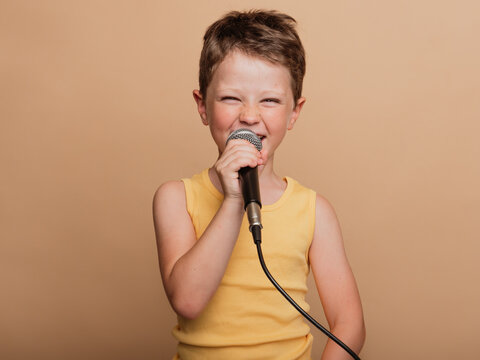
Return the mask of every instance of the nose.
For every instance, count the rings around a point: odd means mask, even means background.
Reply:
[[[260,114],[257,107],[255,106],[249,105],[245,105],[242,110],[240,114],[240,122],[251,125],[252,124],[258,123],[260,120]]]

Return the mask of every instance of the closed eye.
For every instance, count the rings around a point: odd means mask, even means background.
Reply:
[[[230,96],[223,96],[225,97],[221,97],[221,101],[241,101],[238,98]]]
[[[262,102],[271,103],[280,103],[281,101],[279,99],[275,98],[267,98],[261,101],[264,101]]]

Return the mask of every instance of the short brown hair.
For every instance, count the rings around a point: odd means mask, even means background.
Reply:
[[[244,12],[233,11],[228,13],[209,27],[204,36],[204,42],[200,60],[199,82],[200,92],[205,99],[208,86],[217,67],[232,50],[238,50],[252,56],[258,56],[274,63],[283,65],[289,70],[291,77],[291,86],[295,104],[302,94],[303,79],[305,74],[305,51],[295,28],[296,22],[291,16],[274,11],[258,10],[251,10]]]

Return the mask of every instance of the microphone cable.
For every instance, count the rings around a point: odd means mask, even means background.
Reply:
[[[276,281],[270,273],[265,263],[261,247],[261,225],[254,225],[250,228],[252,235],[253,239],[256,246],[259,259],[261,266],[267,277],[272,283],[279,292],[289,301],[291,305],[305,317],[311,323],[320,330],[327,336],[341,347],[350,355],[356,360],[360,360],[359,356],[345,344],[339,339],[319,323],[297,304]]]

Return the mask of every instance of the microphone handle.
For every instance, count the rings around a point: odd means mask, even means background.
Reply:
[[[249,167],[246,167],[239,170],[239,174],[241,178],[242,182],[242,190],[244,201],[244,207],[247,214],[248,221],[250,226],[249,225],[250,232],[256,226],[262,228],[261,217],[261,205],[259,185],[258,178],[258,171],[257,167],[253,168]]]
[[[244,208],[246,209],[248,205],[252,202],[257,203],[261,208],[261,202],[259,186],[258,177],[258,171],[257,167],[253,168],[249,167],[244,167],[239,170],[239,174],[241,178],[242,182],[242,190],[244,201]]]

